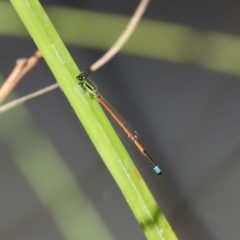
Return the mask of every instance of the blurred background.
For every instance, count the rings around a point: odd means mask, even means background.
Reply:
[[[121,52],[103,67],[93,74],[92,78],[104,96],[138,132],[141,140],[152,157],[163,168],[164,174],[163,178],[158,178],[133,145],[129,145],[123,136],[123,141],[139,170],[179,239],[190,240],[214,240],[239,239],[240,191],[239,187],[240,173],[240,72],[239,64],[240,56],[240,3],[236,1],[164,1],[152,0],[139,26]],[[0,115],[0,240],[43,239],[105,239],[146,239],[122,195],[61,91],[54,91]],[[43,5],[75,60],[81,69],[87,68],[100,57],[115,41],[124,28],[139,2],[135,1],[91,0],[87,1],[61,0],[41,0]],[[0,1],[0,81],[3,82],[13,68],[18,58],[31,56],[36,48],[9,1]],[[36,68],[27,75],[11,96],[5,102],[33,92],[54,83],[55,79],[43,60]]]

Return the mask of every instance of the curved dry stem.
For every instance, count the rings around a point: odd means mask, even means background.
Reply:
[[[21,104],[29,100],[37,97],[42,95],[55,89],[59,87],[59,84],[57,83],[54,84],[40,90],[25,96],[16,100],[10,102],[1,106],[0,109],[0,113],[4,112],[11,109],[11,108],[16,107],[16,106]]]
[[[112,47],[98,60],[95,63],[90,66],[90,70],[93,71],[95,71],[101,67],[113,57],[123,46],[127,41],[132,34],[141,18],[145,11],[150,1],[148,0],[141,0],[141,1],[138,7],[134,13],[129,23],[124,31]]]

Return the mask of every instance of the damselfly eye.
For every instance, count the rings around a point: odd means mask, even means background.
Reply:
[[[83,78],[81,74],[77,76],[76,75],[76,79],[81,80],[83,80]]]
[[[89,75],[89,71],[88,70],[84,70],[83,73],[87,78]]]

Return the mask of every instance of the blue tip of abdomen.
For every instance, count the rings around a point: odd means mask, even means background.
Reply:
[[[153,169],[157,175],[162,175],[162,170],[157,166],[156,165]]]

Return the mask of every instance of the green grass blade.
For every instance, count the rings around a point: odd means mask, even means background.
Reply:
[[[177,239],[175,235],[146,185],[119,139],[101,108],[96,100],[89,97],[79,87],[75,78],[79,71],[45,12],[37,0],[11,0],[12,3],[43,56],[60,85],[62,90],[66,96],[83,125],[94,145],[111,173],[126,199],[138,222],[142,228],[145,234],[148,239],[173,239]]]

